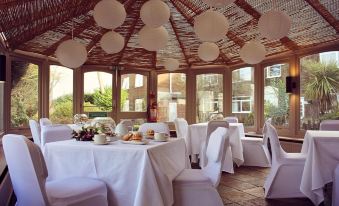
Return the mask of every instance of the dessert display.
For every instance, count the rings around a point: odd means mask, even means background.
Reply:
[[[154,139],[154,133],[155,133],[153,129],[148,129],[146,132],[146,137],[150,139]]]
[[[122,140],[126,141],[130,141],[133,135],[132,133],[128,133],[122,137]]]
[[[123,136],[122,139],[124,141],[140,141],[138,142],[142,141],[143,137],[142,138],[142,133],[138,132],[133,132],[135,133],[129,133]]]

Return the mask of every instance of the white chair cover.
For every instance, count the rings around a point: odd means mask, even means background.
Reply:
[[[23,136],[10,134],[3,137],[3,144],[5,156],[8,165],[10,176],[16,197],[17,197],[17,206],[28,206],[26,205],[43,206],[47,205],[64,206],[70,205],[74,206],[79,205],[79,206],[100,205],[107,206],[107,189],[104,183],[98,180],[83,178],[71,178],[60,181],[46,182],[48,174],[44,158],[39,147],[34,144]]]
[[[207,131],[206,140],[202,143],[200,151],[200,161],[199,163],[201,168],[202,168],[207,165],[206,152],[207,146],[207,142],[208,144],[211,133],[213,132],[219,127],[229,128],[229,123],[223,120],[222,121],[218,120],[213,120],[215,121],[210,121],[208,122]],[[226,171],[233,171],[233,163],[231,149],[230,147],[225,149],[227,150],[227,152],[226,156],[229,156],[230,153],[230,160],[229,158],[225,159],[231,164],[224,163],[227,165],[232,165],[232,168],[230,168]]]
[[[339,206],[339,164],[338,164],[334,172],[334,174],[333,189],[332,194],[332,206]]]
[[[286,153],[282,148],[279,141],[278,135],[274,127],[270,123],[266,122],[266,136],[270,142],[271,150],[272,163],[271,170],[266,180],[264,185],[266,198],[283,198],[306,197],[300,190],[300,185],[305,162],[306,158],[306,155],[301,153]]]
[[[169,135],[170,135],[170,131],[168,125],[166,123],[160,122],[158,123],[145,123],[140,126],[138,131],[144,133],[149,129],[153,129],[155,131],[153,132],[161,133],[165,133]]]
[[[58,141],[68,140],[72,138],[72,132],[73,130],[67,125],[58,124],[56,125],[52,125],[42,126],[41,129],[41,143],[40,147],[43,148],[46,143]]]
[[[123,119],[119,122],[124,125],[125,125],[128,131],[132,131],[133,129],[133,124],[132,120],[128,119]]]
[[[186,140],[188,129],[188,125],[187,121],[183,118],[176,118],[174,121],[175,126],[176,130],[177,137],[180,138],[185,138]]]
[[[208,144],[207,151],[208,165],[201,170],[193,169],[186,169],[179,174],[176,178],[173,183],[174,189],[174,206],[205,206],[207,205],[220,206],[224,205],[220,197],[216,188],[219,184],[221,175],[222,165],[224,161],[225,153],[225,147],[229,147],[229,138],[227,138],[227,129],[225,128],[219,127],[212,133]]]
[[[41,146],[41,132],[39,124],[38,125],[37,121],[33,120],[29,120],[29,124],[30,128],[34,143],[38,145],[39,146]]]
[[[229,116],[227,117],[226,117],[223,119],[229,123],[238,123],[238,118],[235,116]]]
[[[52,125],[52,121],[47,118],[42,118],[38,121],[40,122],[40,126],[45,126]]]
[[[323,120],[320,124],[320,130],[335,131],[339,131],[339,120]]]

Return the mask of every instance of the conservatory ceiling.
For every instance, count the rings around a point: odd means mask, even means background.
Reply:
[[[212,62],[205,62],[199,59],[197,52],[200,41],[196,36],[193,29],[194,17],[210,8],[200,0],[165,0],[171,11],[170,21],[165,26],[169,34],[169,40],[166,48],[155,52],[148,51],[140,47],[137,42],[137,34],[144,25],[139,16],[139,11],[145,0],[120,0],[124,5],[128,15],[122,26],[114,30],[124,36],[126,42],[122,51],[115,54],[106,54],[99,45],[100,38],[109,30],[97,26],[93,18],[93,8],[99,0],[2,0],[0,4],[0,31],[6,47],[10,50],[16,49],[50,56],[54,56],[55,50],[60,43],[71,38],[72,18],[74,27],[74,39],[86,45],[88,56],[87,65],[119,65],[138,68],[161,68],[165,58],[174,58],[179,59],[181,68],[210,64],[217,65],[228,65],[237,64],[242,62],[239,56],[239,50],[247,41],[258,38],[259,34],[257,27],[258,20],[262,14],[272,9],[273,1],[263,0],[237,0],[232,4],[224,8],[215,9],[225,14],[230,23],[230,29],[223,39],[217,42],[220,52],[219,58]],[[259,37],[262,43],[266,46],[267,56],[269,56],[289,51],[294,51],[319,44],[333,42],[339,40],[339,1],[335,0],[276,0],[276,6],[290,16],[293,22],[289,35],[279,40],[272,41]]]

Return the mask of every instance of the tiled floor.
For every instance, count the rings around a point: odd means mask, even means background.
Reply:
[[[264,198],[264,192],[263,187],[264,181],[269,172],[269,168],[247,167],[240,167],[235,169],[235,173],[233,174],[223,173],[222,175],[220,184],[218,190],[223,200],[225,206],[239,206],[241,205],[246,206],[313,206],[312,202],[307,199],[301,198],[280,199],[268,200]]]

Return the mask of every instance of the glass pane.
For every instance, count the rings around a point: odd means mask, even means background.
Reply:
[[[94,71],[96,72],[86,72],[84,75],[84,112],[108,112],[112,111],[112,87],[113,75],[109,73],[103,72],[98,72]]]
[[[339,99],[339,51],[332,51],[330,52],[325,52],[311,55],[301,58],[300,63],[301,67],[300,80],[300,112],[301,128],[306,130],[311,129],[318,130],[321,121],[328,119],[339,119],[339,107],[338,103]]]
[[[197,92],[196,103],[197,107],[196,122],[205,122],[209,121],[211,115],[221,113],[223,112],[223,74],[202,74],[197,76],[196,81]]]
[[[50,65],[49,100],[49,117],[53,123],[72,123],[73,117],[73,70],[65,67],[54,65]]]
[[[162,122],[169,121],[174,121],[174,119],[179,117],[181,118],[185,118],[186,94],[186,75],[181,73],[169,73],[163,74],[158,75],[157,87],[158,93],[157,92],[158,104],[158,121]]]
[[[11,85],[11,127],[28,127],[28,120],[31,119],[38,120],[38,105],[39,79],[39,66],[25,61],[17,60],[12,60]]]
[[[265,67],[265,71],[264,103],[264,113],[265,119],[272,118],[272,123],[277,126],[282,127],[288,127],[289,119],[289,94],[286,93],[286,77],[289,73],[289,64],[286,63],[282,64],[278,64]]]
[[[147,102],[147,76],[138,74],[123,74],[125,75],[121,75],[121,101],[120,103],[122,112],[146,112]]]
[[[0,132],[3,131],[4,131],[4,109],[3,111],[4,107],[4,82],[0,81]]]
[[[238,117],[240,123],[244,123],[245,126],[254,126],[254,71],[254,67],[246,67],[232,71],[232,112],[234,116]]]

